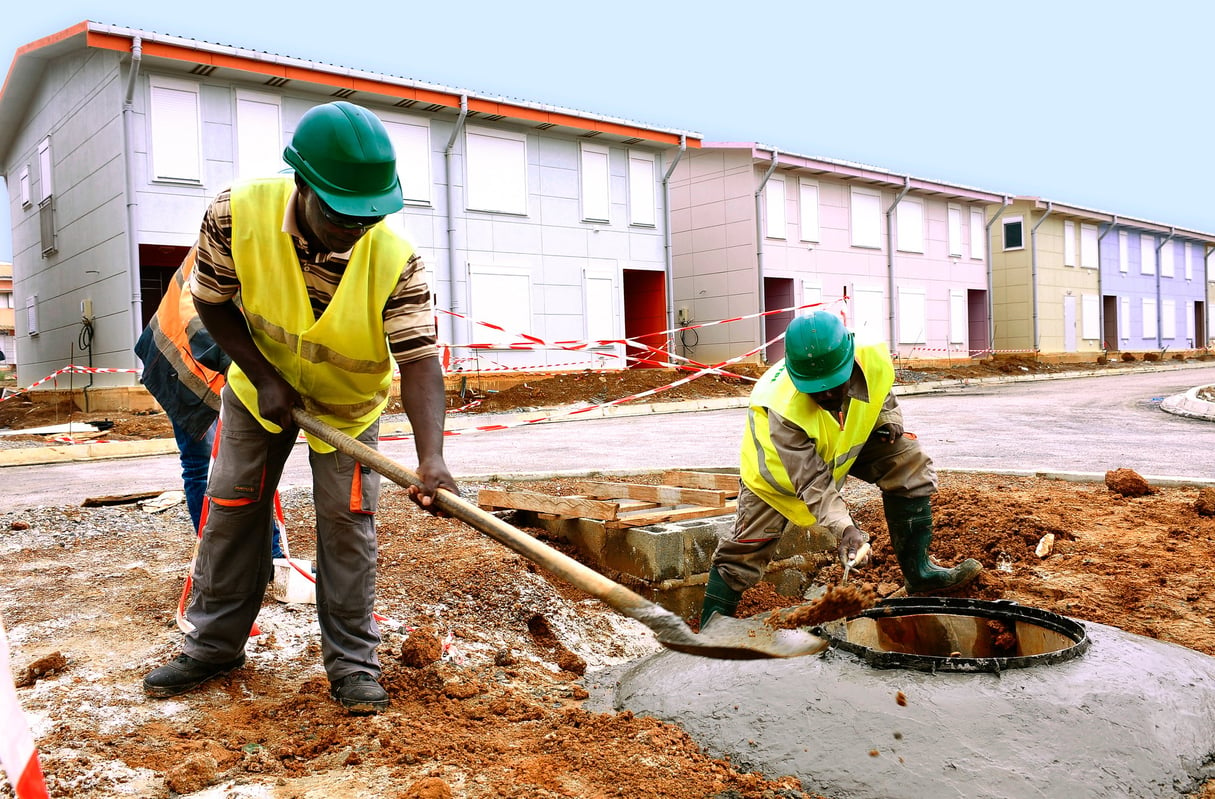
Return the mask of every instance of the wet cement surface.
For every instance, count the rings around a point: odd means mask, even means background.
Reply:
[[[859,657],[833,647],[822,655],[781,660],[721,661],[664,651],[638,662],[622,675],[612,697],[614,707],[678,724],[715,756],[728,756],[740,769],[799,776],[807,790],[842,799],[917,799],[944,797],[979,799],[1184,797],[1215,774],[1215,659],[1180,646],[1085,622],[1091,645],[1083,655],[1060,664],[979,674],[872,668]]]

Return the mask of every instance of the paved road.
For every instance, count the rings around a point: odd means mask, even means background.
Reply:
[[[908,429],[918,433],[939,467],[955,469],[1100,472],[1130,467],[1146,477],[1215,478],[1215,423],[1175,416],[1159,410],[1160,399],[1198,385],[1215,384],[1215,366],[1188,369],[1023,382],[953,386],[928,393],[909,393],[918,389],[905,388],[902,398]],[[738,467],[737,449],[746,414],[742,408],[529,425],[499,431],[467,433],[447,438],[445,454],[458,478],[546,473],[631,472],[673,468]],[[180,488],[177,455],[170,455],[58,465],[0,468],[0,509],[45,504],[79,504],[85,497]],[[310,485],[305,446],[299,445],[288,463],[283,487]],[[411,440],[382,442],[382,452],[410,469],[416,464]]]

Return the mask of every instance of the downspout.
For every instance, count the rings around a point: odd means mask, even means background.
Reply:
[[[134,95],[142,59],[142,41],[140,36],[134,36],[131,45],[131,63],[122,107],[123,129],[123,146],[125,166],[126,219],[129,264],[128,273],[131,295],[131,310],[132,346],[142,333],[142,304],[137,216],[138,205],[136,189],[136,173],[133,143],[136,139],[134,127],[135,123]]]
[[[1011,205],[1011,198],[1005,195],[999,209],[985,225],[986,246],[985,251],[987,259],[986,271],[987,275],[987,294],[986,301],[988,317],[988,347],[994,355],[995,348],[994,317],[994,279],[991,229],[996,222]]]
[[[1098,299],[1098,319],[1101,347],[1103,354],[1108,352],[1108,343],[1105,339],[1104,314],[1103,279],[1104,268],[1102,264],[1101,253],[1101,241],[1118,226],[1118,218],[1115,214],[1110,224],[1098,237],[1098,272],[1097,277]]]
[[[763,194],[766,184],[777,167],[778,159],[778,150],[773,148],[771,156],[771,162],[755,193],[755,207],[757,242],[756,260],[758,288],[758,311],[761,315],[765,310],[764,271],[763,267],[764,245],[764,229]],[[766,317],[759,316],[759,341],[762,345],[766,340],[764,330]],[[767,363],[767,355],[766,348],[760,350],[760,363]]]
[[[888,312],[889,339],[891,352],[897,354],[897,345],[895,313],[895,276],[894,257],[895,247],[893,215],[897,206],[910,190],[910,176],[905,176],[904,185],[891,204],[885,211],[886,221],[887,245],[888,297],[889,314]]]
[[[1203,342],[1201,349],[1207,349],[1212,337],[1209,333],[1212,329],[1211,318],[1212,308],[1211,276],[1209,263],[1211,255],[1215,250],[1215,246],[1209,245],[1204,245],[1203,270],[1203,300],[1204,304],[1203,323],[1204,329],[1196,332]]]
[[[1053,212],[1053,203],[1048,201],[1045,213],[1031,229],[1031,286],[1032,296],[1031,300],[1032,316],[1032,332],[1033,336],[1032,341],[1035,353],[1040,352],[1039,339],[1038,285],[1037,280],[1037,255],[1036,236],[1038,228],[1042,225]]]
[[[675,350],[674,330],[676,325],[673,273],[673,264],[669,181],[686,150],[686,134],[680,134],[680,144],[675,156],[662,179],[664,226],[664,262],[667,304],[667,317],[666,326],[668,333],[666,346],[668,353],[674,354]]]
[[[446,213],[448,257],[446,265],[446,277],[449,288],[449,303],[452,314],[462,314],[464,309],[462,294],[457,287],[457,262],[454,181],[452,173],[453,150],[468,113],[468,97],[464,93],[460,98],[460,111],[451,135],[444,151],[444,158],[446,177]],[[464,332],[467,328],[466,321],[454,316],[450,316],[445,320],[448,331],[447,339],[454,347],[464,343]]]
[[[1169,243],[1175,236],[1175,227],[1170,227],[1170,232],[1168,236],[1156,246],[1156,273],[1155,277],[1156,289],[1157,343],[1157,348],[1163,350],[1162,311],[1162,295],[1161,274],[1162,270],[1161,266],[1162,262],[1160,257],[1163,247]]]

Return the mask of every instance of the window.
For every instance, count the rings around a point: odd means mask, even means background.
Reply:
[[[1120,306],[1118,324],[1118,335],[1121,340],[1128,340],[1130,337],[1130,321],[1131,299],[1128,297],[1121,297],[1119,304]]]
[[[1187,346],[1194,346],[1195,340],[1196,325],[1195,318],[1195,303],[1192,301],[1187,301],[1185,307],[1185,336],[1187,340]]]
[[[786,239],[785,181],[783,176],[773,175],[764,186],[765,207],[766,237],[780,239]]]
[[[801,280],[802,292],[801,306],[807,306],[813,304],[820,304],[822,301],[822,288],[821,283],[814,281]],[[804,315],[809,313],[816,309],[810,308],[806,308],[799,312],[799,315]]]
[[[201,182],[201,133],[199,91],[197,84],[158,77],[152,77],[149,114],[151,129],[152,179],[157,180]]]
[[[1175,270],[1174,265],[1174,244],[1170,241],[1163,244],[1160,251],[1160,273],[1162,277],[1174,277]]]
[[[962,254],[962,228],[963,224],[961,207],[956,205],[951,204],[947,206],[948,228],[948,245],[949,255],[955,257],[960,257]]]
[[[1095,225],[1080,224],[1080,267],[1084,268],[1095,269],[1099,267],[1099,242],[1098,229]]]
[[[40,200],[44,201],[53,195],[53,186],[51,148],[49,137],[42,140],[38,146],[38,156],[40,187]]]
[[[1156,299],[1144,297],[1141,302],[1142,320],[1142,334],[1144,338],[1151,338],[1153,339],[1157,337],[1157,316]]]
[[[1003,249],[1006,251],[1011,250],[1024,249],[1023,230],[1023,220],[1021,216],[1006,218],[1003,223]]]
[[[1129,270],[1129,237],[1127,231],[1119,231],[1118,237],[1119,255],[1119,269],[1121,273],[1126,274]]]
[[[527,160],[525,136],[502,131],[468,128],[466,134],[466,164],[467,206],[469,210],[521,214],[527,213]]]
[[[1192,243],[1187,240],[1184,244],[1184,264],[1183,268],[1185,281],[1191,281],[1193,277],[1193,271],[1192,262],[1193,258],[1192,247]]]
[[[653,154],[629,151],[628,159],[629,224],[641,226],[656,226],[657,220],[655,195],[656,179],[656,169],[655,158]]]
[[[27,332],[29,336],[37,336],[40,332],[38,316],[37,294],[27,295],[26,308]]]
[[[526,271],[490,267],[470,266],[469,283],[472,318],[478,322],[487,322],[502,327],[502,332],[479,324],[475,326],[473,336],[477,342],[499,345],[506,349],[522,333],[530,333],[532,325],[530,278]]]
[[[800,237],[801,241],[820,242],[819,216],[819,184],[815,181],[799,177],[799,219]]]
[[[1147,234],[1140,234],[1140,248],[1141,274],[1148,275],[1154,275],[1156,272],[1156,261],[1155,240],[1154,236]]]
[[[970,255],[972,259],[981,260],[986,259],[987,243],[986,220],[984,211],[980,209],[972,209],[970,213]]]
[[[881,220],[880,193],[860,188],[851,188],[851,245],[858,247],[881,248]]]
[[[853,327],[857,345],[864,345],[882,342],[887,339],[886,316],[884,310],[883,289],[855,286],[851,302],[853,311]]]
[[[1096,340],[1100,338],[1099,302],[1098,294],[1081,294],[1081,338],[1088,340]]]
[[[29,167],[25,166],[20,170],[18,179],[20,203],[23,208],[27,208],[31,206],[32,202],[31,186],[30,182]]]
[[[966,339],[966,333],[968,325],[967,299],[964,290],[951,289],[950,294],[949,344],[963,344]]]
[[[906,197],[898,205],[896,209],[897,239],[897,247],[898,251],[924,253],[924,201],[918,198]]]
[[[926,291],[921,288],[913,288],[901,287],[899,291],[899,316],[898,320],[899,336],[899,342],[907,344],[921,344],[926,343],[927,309],[926,300]]]
[[[583,221],[610,222],[610,181],[609,152],[608,148],[583,142],[581,146],[581,191],[582,217]]]
[[[278,97],[238,90],[236,96],[236,120],[237,152],[236,175],[241,178],[250,178],[273,174],[283,169],[282,125]]]
[[[1173,299],[1163,299],[1160,304],[1161,314],[1161,338],[1165,340],[1171,340],[1175,338],[1177,328],[1176,321],[1176,301]]]
[[[594,342],[610,340],[616,338],[615,323],[616,293],[613,279],[610,274],[586,272],[584,276],[585,281],[584,314],[586,328],[585,333],[587,342]]]
[[[429,124],[409,122],[386,117],[383,121],[393,145],[397,162],[397,170],[405,203],[429,205],[432,199],[431,154],[430,147]]]
[[[1063,262],[1064,266],[1076,266],[1076,227],[1073,221],[1064,221],[1063,244]]]

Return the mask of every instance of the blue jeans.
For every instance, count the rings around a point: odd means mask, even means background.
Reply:
[[[175,422],[170,418],[179,452],[185,497],[195,532],[199,529],[201,513],[206,490],[210,463],[210,456],[216,428],[215,424],[211,425],[203,439],[195,440]]]

